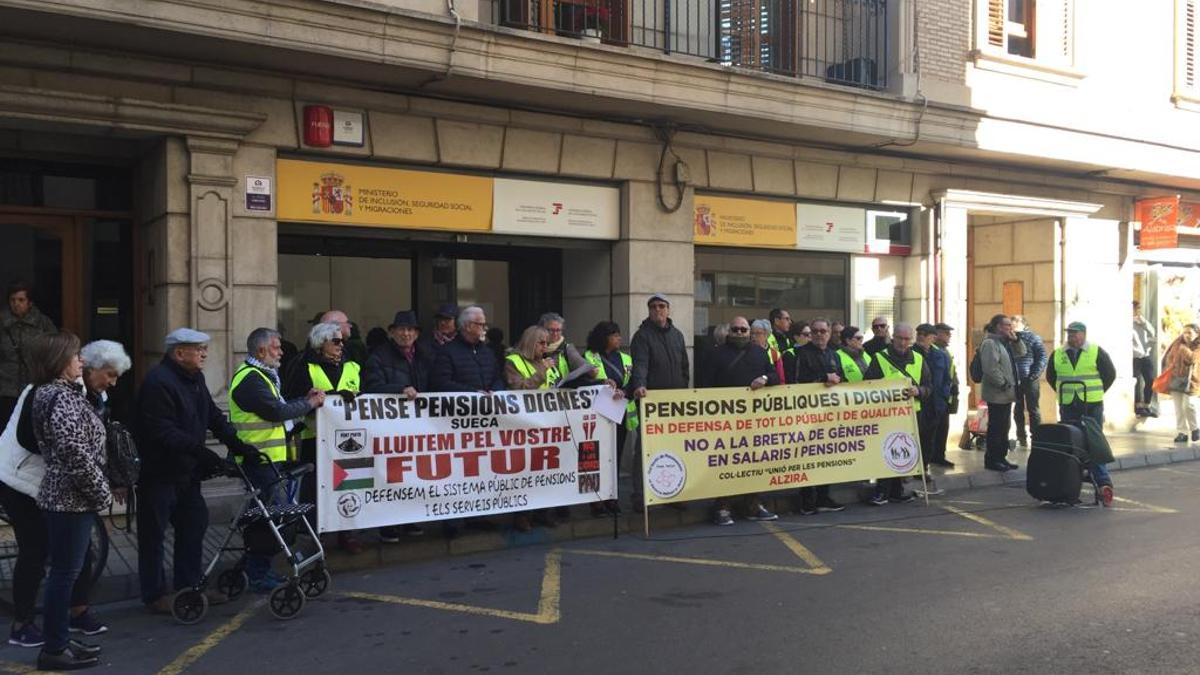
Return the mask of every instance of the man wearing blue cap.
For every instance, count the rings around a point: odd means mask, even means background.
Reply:
[[[258,451],[243,442],[223,412],[214,403],[202,372],[208,354],[209,335],[189,328],[179,328],[166,336],[164,359],[146,375],[138,399],[138,450],[142,463],[137,493],[139,501],[138,520],[139,569],[142,601],[155,613],[171,613],[171,598],[163,568],[163,545],[166,528],[173,524],[175,531],[173,586],[176,591],[196,585],[201,577],[204,536],[208,525],[208,509],[201,492],[201,482],[224,472],[224,459],[206,446],[206,435],[209,431],[234,454],[247,456]],[[206,593],[211,604],[227,601],[228,597],[211,588]]]

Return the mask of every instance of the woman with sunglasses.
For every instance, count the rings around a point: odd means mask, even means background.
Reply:
[[[519,339],[506,357],[503,368],[504,378],[509,390],[527,390],[552,388],[561,377],[556,366],[556,360],[550,356],[548,347],[549,341],[549,332],[538,324],[526,328]],[[514,513],[513,528],[520,532],[529,532],[535,522],[550,528],[557,525],[552,509],[546,509]]]
[[[357,362],[345,360],[346,343],[339,323],[325,322],[313,326],[308,335],[308,348],[302,356],[302,361],[288,373],[283,388],[283,397],[288,400],[305,397],[314,389],[330,395],[336,394],[345,397],[352,397],[361,391],[361,367]],[[316,459],[316,423],[315,412],[306,417],[301,436],[299,462],[314,463]],[[348,532],[340,532],[338,536],[338,546],[352,554],[360,553],[364,548],[360,541]],[[315,503],[315,473],[310,473],[302,478],[302,500]]]
[[[843,381],[852,382],[863,381],[866,372],[873,360],[873,356],[864,349],[864,334],[858,327],[848,326],[842,330],[841,336],[842,346],[837,350],[839,373]]]

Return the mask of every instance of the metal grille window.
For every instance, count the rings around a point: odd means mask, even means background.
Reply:
[[[728,66],[800,77],[812,77],[835,83],[874,89],[885,88],[889,61],[887,0],[493,0],[493,20],[499,24],[567,37],[601,41],[610,45],[650,47],[668,53],[699,57]]]

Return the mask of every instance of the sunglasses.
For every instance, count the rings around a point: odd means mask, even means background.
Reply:
[[[750,329],[747,327],[731,327],[729,332],[740,333],[748,333]]]
[[[340,346],[344,344],[344,340],[341,338],[334,338],[328,341],[335,345]]]
[[[800,333],[801,336],[808,337],[812,334],[810,330],[805,330]]]
[[[871,329],[886,329],[888,326],[888,324],[873,324]]]
[[[830,332],[829,329],[813,329],[812,333],[821,334],[825,334]]]

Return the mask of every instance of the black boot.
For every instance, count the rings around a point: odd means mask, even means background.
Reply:
[[[43,650],[39,653],[37,664],[38,670],[47,671],[58,671],[75,670],[92,667],[98,665],[100,659],[95,655],[86,655],[68,646],[58,653],[54,653]]]

